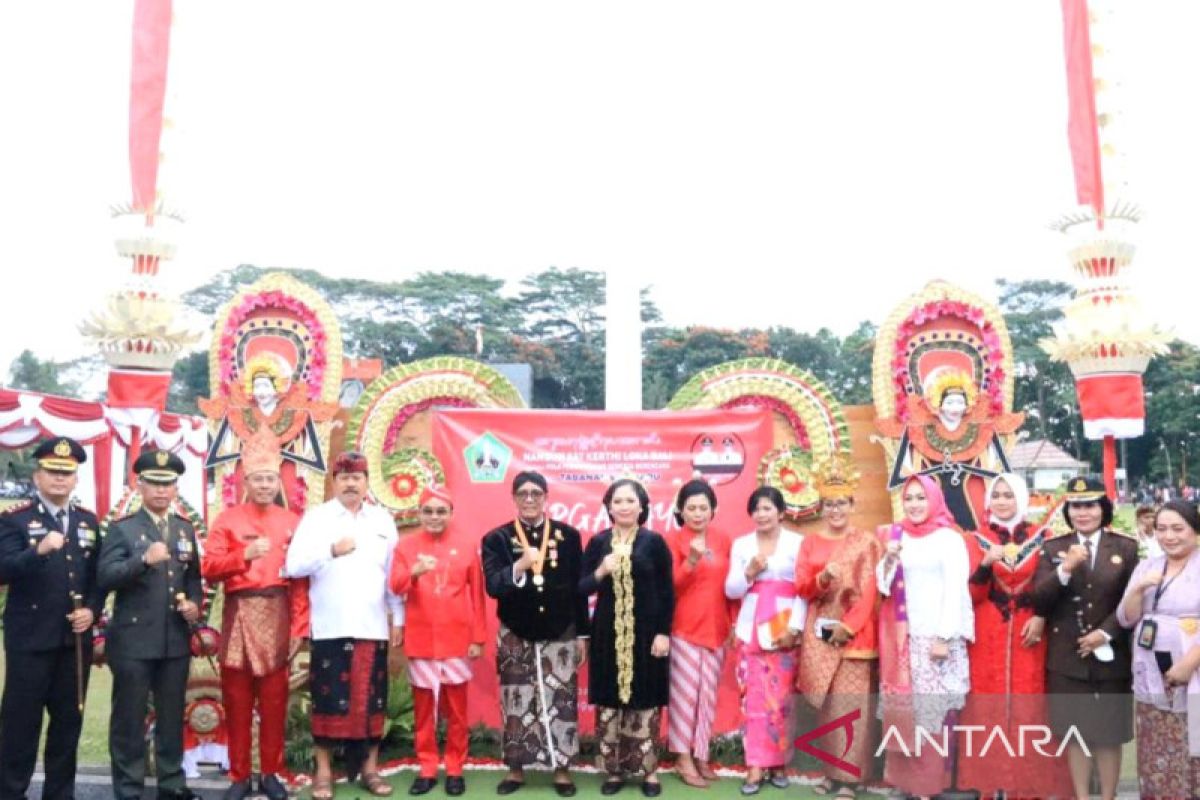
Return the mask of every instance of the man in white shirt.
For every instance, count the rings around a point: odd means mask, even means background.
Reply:
[[[314,800],[332,799],[331,748],[343,741],[350,780],[361,775],[361,784],[372,796],[390,796],[392,787],[378,775],[378,753],[386,710],[388,646],[401,647],[404,618],[403,602],[387,588],[392,556],[398,538],[392,517],[382,507],[365,503],[368,486],[367,458],[358,452],[344,452],[333,464],[335,498],[306,512],[287,552],[286,570],[290,578],[308,577],[312,642],[310,680],[313,704],[312,725],[317,765],[312,792]]]

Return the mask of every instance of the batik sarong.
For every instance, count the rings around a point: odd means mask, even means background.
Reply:
[[[629,777],[652,774],[658,768],[658,741],[661,722],[661,708],[639,709],[609,708],[596,706],[596,726],[599,751],[598,768],[612,776]]]
[[[566,768],[579,749],[578,728],[577,647],[573,628],[568,629],[560,640],[540,642],[525,641],[502,624],[497,639],[497,662],[502,719],[502,759],[511,770],[538,763],[556,769]]]

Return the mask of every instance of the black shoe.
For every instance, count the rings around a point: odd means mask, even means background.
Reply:
[[[179,790],[158,790],[157,795],[157,800],[203,800],[200,795],[196,794],[186,787]],[[247,791],[249,787],[247,781]]]
[[[465,779],[461,776],[447,776],[445,782],[445,790],[447,795],[454,796],[459,796],[464,794],[466,790]]]
[[[437,784],[437,778],[416,777],[408,791],[408,795],[422,795],[431,791]]]
[[[496,790],[496,794],[503,796],[509,795],[523,788],[525,782],[506,778],[497,785]]]
[[[223,794],[223,800],[243,800],[251,792],[251,784],[249,780],[238,781],[233,782]]]
[[[267,795],[268,800],[287,800],[288,796],[287,788],[277,776],[273,774],[268,774],[261,777],[259,784],[260,793]]]
[[[624,786],[625,782],[622,778],[610,778],[603,783],[600,791],[602,795],[609,796],[614,795],[621,791]]]
[[[577,791],[576,785],[572,782],[555,782],[553,785],[558,796],[563,797],[572,797],[576,795]]]
[[[642,794],[647,797],[658,797],[662,792],[662,786],[660,782],[643,781],[641,788]]]

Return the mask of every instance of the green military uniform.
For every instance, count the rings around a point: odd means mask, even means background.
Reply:
[[[153,694],[158,796],[164,800],[185,800],[194,796],[187,789],[181,765],[183,750],[183,716],[190,661],[190,626],[177,609],[180,593],[198,606],[202,601],[201,570],[195,533],[189,521],[172,513],[160,520],[144,508],[112,525],[104,539],[98,569],[100,586],[115,593],[112,617],[107,628],[106,655],[113,677],[110,741],[114,797],[118,800],[133,800],[142,796],[145,771],[144,733],[148,698]],[[172,483],[185,468],[178,457],[160,450],[144,453],[133,466],[141,482]],[[169,559],[151,566],[144,562],[145,551],[156,542],[164,542],[170,554]]]

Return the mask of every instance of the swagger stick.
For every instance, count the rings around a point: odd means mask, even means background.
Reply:
[[[175,595],[176,606],[177,610],[179,605],[187,600],[187,595],[183,592],[177,592]],[[211,668],[214,674],[220,674],[214,661],[211,654],[205,654],[205,657]],[[195,623],[188,623],[189,627],[190,633],[194,635],[198,633],[200,626],[199,621]]]
[[[84,712],[83,660],[82,633],[74,632],[75,651],[76,673],[77,707],[80,713]],[[83,597],[78,593],[72,592],[70,596],[72,603],[73,612],[79,611],[83,604]]]

